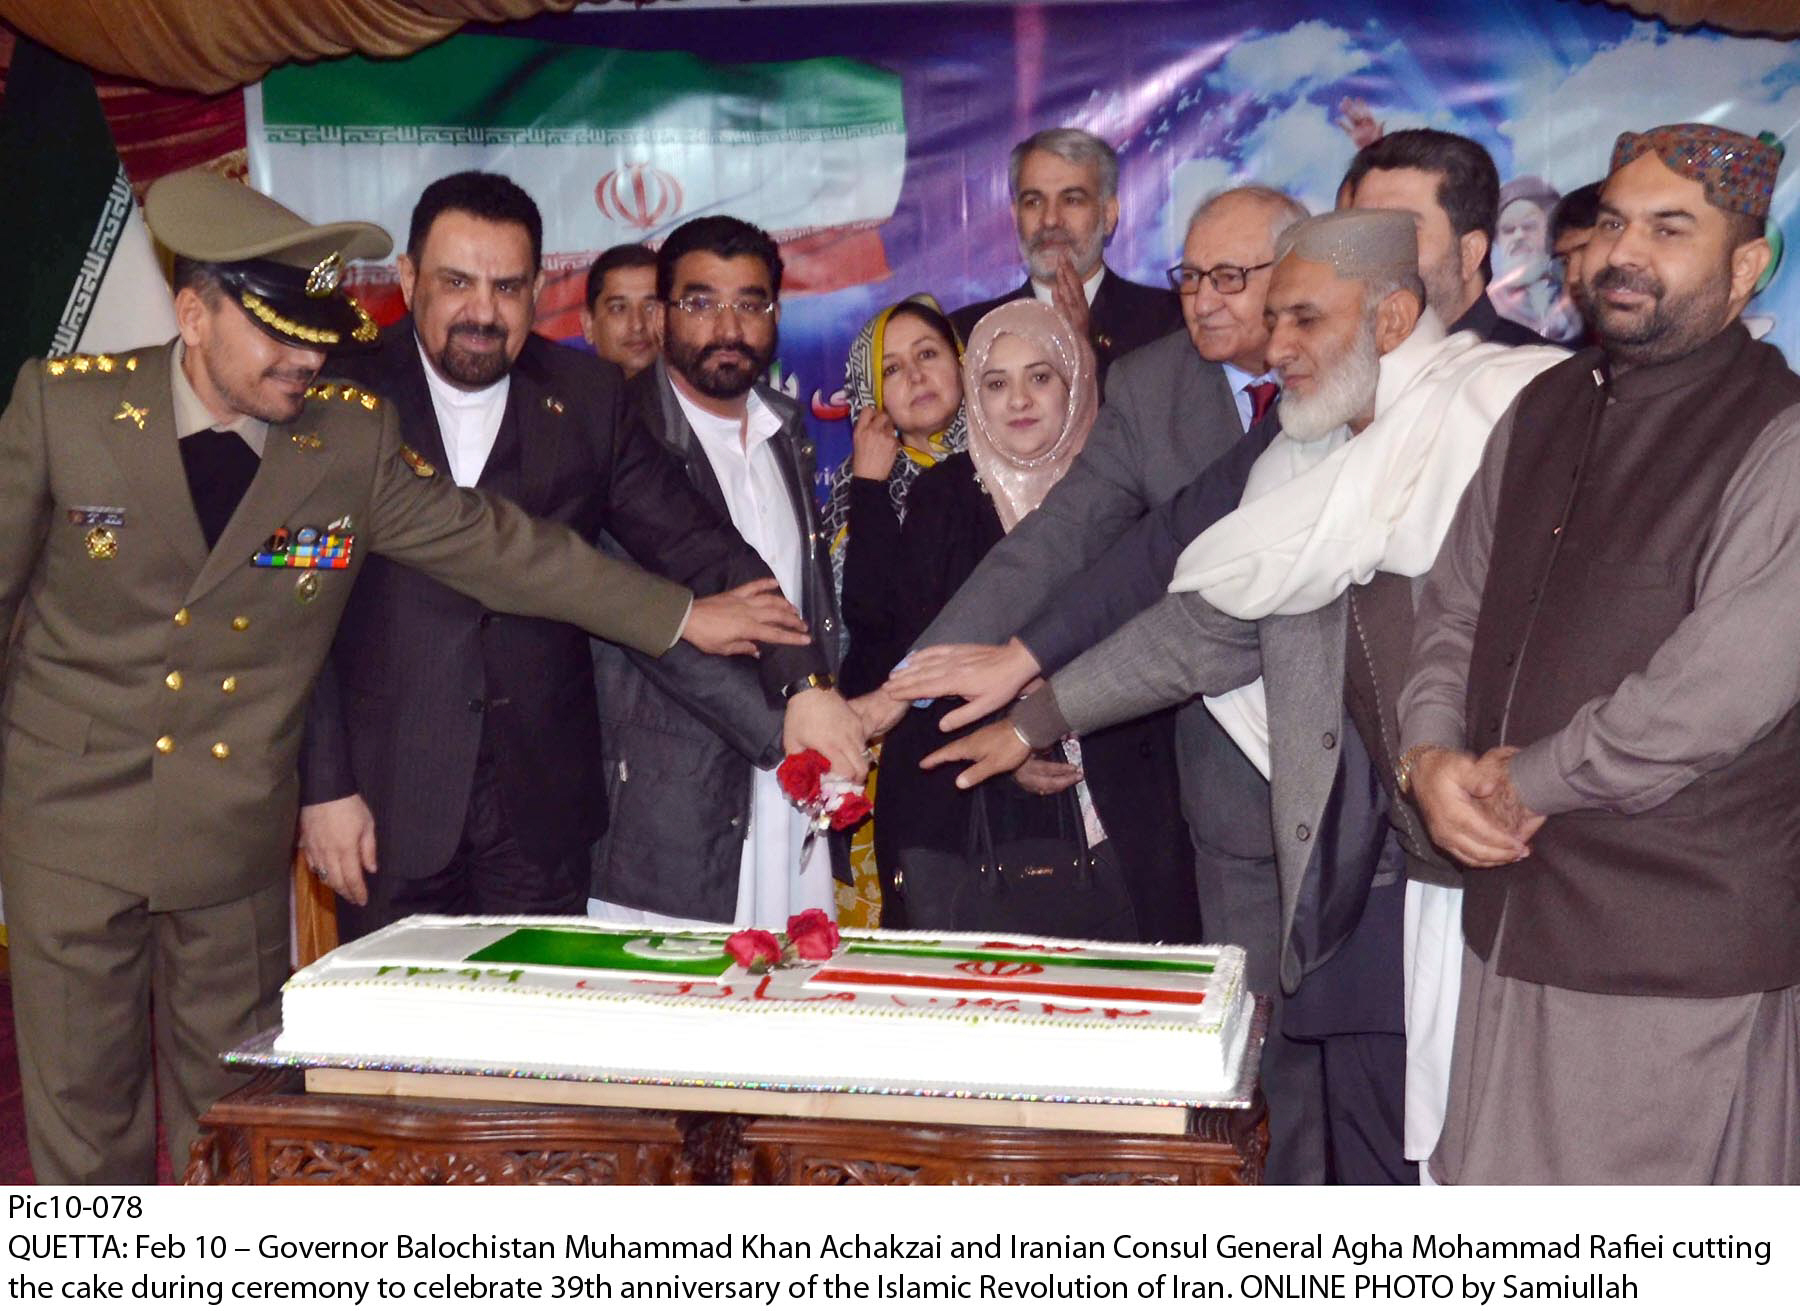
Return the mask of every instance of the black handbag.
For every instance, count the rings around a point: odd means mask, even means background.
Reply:
[[[907,907],[908,927],[917,930],[984,932],[1124,941],[1138,941],[1138,926],[1123,876],[1114,863],[1097,859],[1090,851],[1074,788],[1049,798],[1030,795],[1006,780],[975,789],[964,851],[950,851],[920,846],[902,848],[898,856],[899,880]]]

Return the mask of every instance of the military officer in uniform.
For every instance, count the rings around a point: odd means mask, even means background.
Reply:
[[[149,226],[176,255],[177,341],[120,356],[79,356],[26,363],[0,424],[0,641],[19,624],[0,670],[0,850],[29,1146],[39,1184],[153,1181],[152,1005],[157,1082],[174,1161],[185,1162],[199,1114],[237,1082],[216,1054],[273,1023],[288,960],[287,867],[293,849],[302,711],[361,563],[371,551],[393,557],[496,608],[558,619],[653,655],[684,639],[713,653],[805,640],[798,617],[778,595],[733,593],[696,601],[686,589],[592,550],[570,531],[455,485],[402,443],[393,410],[354,385],[316,381],[327,352],[374,340],[374,323],[339,287],[345,260],[386,255],[390,237],[369,223],[315,226],[248,188],[205,173],[164,178],[146,198]]]

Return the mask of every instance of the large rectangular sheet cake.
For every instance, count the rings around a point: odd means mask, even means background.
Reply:
[[[1236,1086],[1251,1015],[1240,948],[1139,946],[972,934],[846,933],[831,958],[752,973],[725,952],[726,933],[660,930],[590,921],[414,917],[343,947],[297,973],[285,987],[278,1053],[323,1064],[340,1063],[836,1091],[976,1091],[1017,1096],[1198,1103],[1224,1096]]]

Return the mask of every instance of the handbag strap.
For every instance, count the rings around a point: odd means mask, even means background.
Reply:
[[[987,802],[989,785],[997,780],[989,780],[974,789],[969,826],[968,848],[974,854],[980,876],[992,887],[1001,884],[999,862],[995,851]],[[1072,796],[1074,789],[1070,787],[1052,798],[1057,804],[1059,836],[1066,836],[1066,828],[1072,823],[1077,855],[1076,880],[1083,892],[1092,889],[1094,861],[1088,843],[1085,823],[1082,817],[1078,800]]]

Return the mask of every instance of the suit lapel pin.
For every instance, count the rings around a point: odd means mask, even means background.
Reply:
[[[139,431],[144,430],[149,411],[147,407],[136,406],[127,401],[122,401],[120,409],[113,417],[114,421],[129,421],[134,423]]]
[[[565,407],[562,401],[554,396],[546,396],[543,402],[544,408],[552,413],[560,415],[564,413]]]

